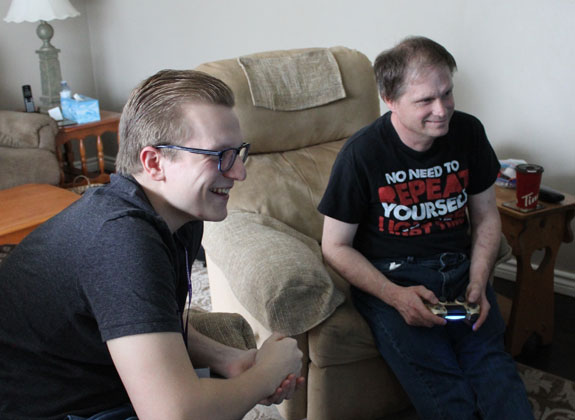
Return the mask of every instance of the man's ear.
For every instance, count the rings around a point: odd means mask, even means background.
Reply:
[[[390,110],[393,112],[395,108],[394,103],[396,102],[388,98],[383,97],[383,95],[381,95],[381,97],[383,101],[388,108]]]
[[[151,146],[147,146],[141,150],[140,155],[140,161],[142,165],[143,171],[152,179],[156,181],[161,181],[165,179],[165,175],[163,165],[165,158],[158,149]]]

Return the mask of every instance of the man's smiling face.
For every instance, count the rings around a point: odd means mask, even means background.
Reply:
[[[184,151],[177,151],[173,159],[164,161],[164,167],[166,178],[164,196],[170,209],[171,216],[184,222],[191,220],[221,221],[227,216],[227,205],[230,190],[233,186],[235,181],[243,181],[246,177],[246,169],[241,159],[237,158],[231,169],[223,174],[218,169],[219,157],[200,154],[195,154]],[[181,146],[217,151],[229,148],[237,148],[243,143],[238,119],[232,108],[220,105],[193,103],[184,106],[185,119],[192,127],[192,137]]]
[[[404,93],[396,100],[385,101],[392,112],[392,122],[402,141],[408,146],[417,150],[425,150],[430,147],[435,139],[448,133],[450,119],[454,111],[453,85],[451,71],[446,66],[424,67],[409,78],[406,84]]]

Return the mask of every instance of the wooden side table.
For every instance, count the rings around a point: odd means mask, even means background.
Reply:
[[[515,190],[496,187],[497,205],[502,221],[502,229],[517,261],[516,282],[510,317],[505,338],[507,350],[514,356],[520,353],[526,341],[534,333],[539,335],[543,344],[550,344],[553,335],[554,323],[554,270],[557,256],[561,243],[574,241],[570,224],[575,216],[575,197],[567,194],[562,202],[555,204],[540,202],[545,207],[528,213],[525,213],[505,207],[503,203],[515,200]],[[544,250],[544,256],[538,267],[532,268],[531,262],[533,253],[538,250]]]
[[[118,133],[118,129],[121,113],[100,110],[100,121],[63,127],[60,128],[56,138],[56,147],[57,155],[60,166],[60,186],[65,187],[84,185],[91,183],[108,183],[111,177],[105,172],[104,161],[104,151],[102,139],[102,135],[107,132]],[[97,155],[99,172],[95,174],[88,171],[85,143],[85,139],[90,136],[96,136]],[[77,140],[79,148],[81,167],[77,169],[74,165],[74,155],[71,140]],[[65,160],[62,152],[63,145],[65,152]],[[79,182],[73,182],[76,178]]]
[[[17,244],[28,234],[41,224],[80,198],[81,196],[65,189],[46,184],[26,184],[0,191],[0,245],[7,244]]]

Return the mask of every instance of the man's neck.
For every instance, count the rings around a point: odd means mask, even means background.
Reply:
[[[420,152],[425,152],[431,148],[436,138],[427,136],[426,137],[419,135],[415,134],[404,127],[398,120],[395,114],[392,111],[391,118],[391,122],[399,137],[402,143],[411,149]]]
[[[159,184],[154,182],[149,182],[149,179],[144,175],[146,174],[133,174],[133,176],[140,185],[157,214],[161,216],[167,224],[172,233],[176,232],[181,227],[188,221],[175,215],[166,201],[159,192],[155,191],[155,187]]]

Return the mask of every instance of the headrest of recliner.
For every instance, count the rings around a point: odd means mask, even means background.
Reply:
[[[349,137],[360,128],[374,121],[379,115],[379,101],[375,79],[371,63],[363,53],[343,47],[333,47],[328,49],[337,62],[346,97],[326,104],[301,110],[289,111],[279,111],[254,106],[247,77],[237,58],[202,64],[195,69],[203,71],[216,77],[228,84],[234,93],[236,101],[235,110],[239,118],[244,140],[251,144],[250,154],[286,151],[324,143]],[[266,57],[272,58],[298,56],[318,49],[303,49],[272,51],[250,55],[249,58]]]

